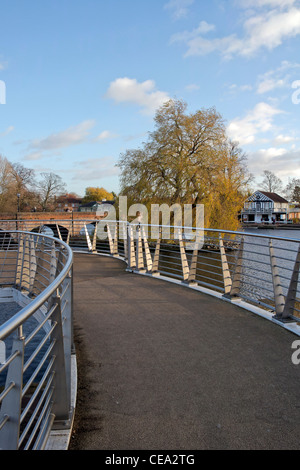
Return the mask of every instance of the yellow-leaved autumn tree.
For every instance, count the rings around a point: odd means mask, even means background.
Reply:
[[[141,203],[147,206],[153,203],[182,204],[205,204],[205,224],[207,228],[228,229],[235,230],[239,226],[238,217],[251,176],[248,172],[244,155],[236,143],[232,143],[228,138],[224,122],[220,114],[213,108],[199,110],[193,113],[187,113],[187,104],[180,100],[170,100],[158,109],[155,116],[155,126],[154,131],[149,133],[149,140],[139,149],[128,150],[120,156],[118,164],[121,170],[121,195],[126,195],[130,203]]]
[[[97,201],[99,202],[103,200],[109,200],[109,201],[114,199],[114,194],[111,192],[109,192],[102,187],[101,188],[97,187],[87,187],[85,191],[85,195],[83,199],[83,203],[85,203]]]

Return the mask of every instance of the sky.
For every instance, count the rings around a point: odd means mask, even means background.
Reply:
[[[254,191],[261,180],[264,170],[273,171],[285,184],[292,178],[300,178],[300,0],[25,0],[0,0],[0,154],[13,163],[17,162],[40,173],[51,172],[58,174],[65,183],[65,190],[83,196],[87,187],[103,187],[109,191],[119,192],[119,169],[116,164],[123,152],[141,147],[154,127],[155,111],[168,99],[183,99],[187,104],[189,112],[214,107],[223,116],[229,138],[238,142],[247,157],[249,171],[255,176]]]

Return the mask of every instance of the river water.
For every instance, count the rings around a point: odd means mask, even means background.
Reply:
[[[272,237],[292,238],[297,239],[300,241],[300,229],[265,229],[249,228],[245,228],[244,231],[246,233],[266,235]]]

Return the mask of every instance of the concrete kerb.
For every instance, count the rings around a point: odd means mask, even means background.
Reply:
[[[66,430],[55,430],[51,431],[46,445],[45,450],[68,450],[73,428],[74,418],[76,410],[77,386],[77,363],[76,354],[72,354],[71,359],[71,403],[70,418],[70,422]]]

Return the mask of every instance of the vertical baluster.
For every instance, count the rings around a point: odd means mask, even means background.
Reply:
[[[225,297],[230,296],[230,294],[232,286],[232,281],[230,272],[227,258],[224,246],[223,237],[222,239],[222,234],[219,234],[219,243],[221,259],[224,288],[224,293]]]
[[[159,266],[160,250],[162,235],[162,229],[163,228],[159,227],[158,232],[158,236],[155,249],[153,260],[152,269],[152,275],[154,276],[158,276],[160,275],[159,270]]]
[[[14,338],[12,348],[12,353],[17,352],[18,354],[10,364],[7,373],[5,389],[12,385],[11,389],[9,392],[4,398],[2,402],[0,414],[0,423],[7,417],[8,417],[7,421],[0,431],[0,437],[1,449],[6,450],[18,450],[19,435],[20,429],[21,403],[22,399],[23,377],[24,353],[24,338],[22,332],[22,328],[20,328],[17,336]]]
[[[229,296],[231,298],[238,298],[240,293],[241,284],[242,276],[243,263],[244,241],[244,237],[242,237],[238,251],[235,267],[233,277],[232,284]]]
[[[269,241],[269,250],[270,256],[271,270],[273,286],[274,293],[275,309],[275,319],[282,319],[282,316],[285,304],[285,301],[282,289],[282,285],[281,282],[276,258],[271,238]]]
[[[182,233],[181,229],[178,229],[178,234],[180,251],[181,261],[182,267],[183,281],[187,282],[189,277],[189,266],[187,260],[185,249],[182,237]]]

